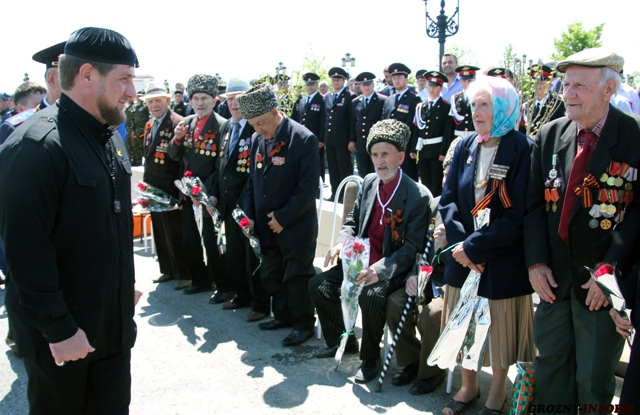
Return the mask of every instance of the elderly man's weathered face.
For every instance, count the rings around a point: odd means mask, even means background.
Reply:
[[[154,118],[158,119],[162,117],[166,113],[168,106],[170,102],[170,98],[164,97],[157,97],[153,98],[150,98],[146,100],[147,107]]]
[[[254,127],[256,133],[263,136],[264,138],[268,140],[273,138],[279,124],[279,118],[277,110],[274,109],[270,111],[257,117],[252,118],[248,120],[249,124]]]
[[[241,120],[242,116],[240,112],[237,100],[237,94],[228,94],[227,97],[227,104],[231,114],[236,120]]]
[[[101,119],[100,121],[110,125],[121,125],[125,118],[124,108],[128,101],[136,97],[136,91],[133,83],[133,79],[135,75],[134,68],[126,65],[115,65],[112,70],[105,75],[101,75],[95,71],[98,76],[96,102]]]
[[[329,87],[327,83],[323,82],[324,83],[320,84],[320,91],[323,95],[327,93],[329,89]]]
[[[470,99],[473,109],[472,116],[475,129],[478,134],[487,134],[491,132],[493,121],[493,115],[494,109],[491,95],[486,90],[478,90]]]
[[[190,103],[199,119],[208,116],[212,111],[215,104],[215,99],[211,95],[204,93],[194,93],[190,100]]]
[[[314,94],[317,91],[318,87],[318,83],[314,82],[312,83],[306,83],[305,85],[305,89],[307,94],[310,95]]]
[[[574,65],[572,65],[567,68],[564,80],[564,85],[563,100],[565,104],[567,117],[577,123],[581,128],[592,129],[604,115],[609,104],[611,97],[616,91],[616,82],[613,78],[603,85],[599,85],[601,74],[601,68],[592,68]]]
[[[402,74],[398,74],[396,75],[392,75],[392,79],[393,85],[397,92],[398,91],[403,91],[407,88],[408,80],[407,75]]]
[[[385,142],[381,142],[374,144],[371,148],[371,158],[374,165],[376,173],[379,179],[386,183],[394,179],[400,166],[404,160],[404,152],[400,152],[395,145]]]

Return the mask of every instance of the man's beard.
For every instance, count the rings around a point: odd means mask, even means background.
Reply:
[[[396,166],[391,166],[387,165],[387,169],[382,172],[379,171],[377,167],[376,168],[376,175],[377,173],[379,179],[383,181],[388,180],[395,176],[398,172],[399,166],[395,165]]]
[[[124,110],[120,110],[117,106],[111,107],[104,98],[105,97],[100,97],[97,103],[98,109],[101,117],[107,125],[117,126],[123,123],[126,118]]]

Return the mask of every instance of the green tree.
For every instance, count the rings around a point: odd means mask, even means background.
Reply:
[[[568,25],[567,32],[562,32],[559,39],[554,39],[554,43],[556,51],[551,57],[555,60],[561,60],[573,54],[588,48],[598,47],[602,46],[601,37],[604,23],[600,24],[589,30],[585,30],[581,22],[574,22]]]

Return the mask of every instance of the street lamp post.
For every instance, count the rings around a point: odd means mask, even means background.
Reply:
[[[347,66],[349,63],[351,67],[355,67],[355,61],[356,61],[355,57],[352,57],[350,53],[347,52],[343,58],[341,59],[342,61],[342,67],[347,67]]]
[[[25,73],[24,75],[23,82],[29,82],[29,78],[28,73]]]
[[[280,77],[280,75],[282,75],[286,74],[286,66],[284,66],[282,62],[279,62],[277,67],[275,68],[276,72],[276,79],[277,81]]]
[[[165,78],[164,83],[164,85],[167,92],[168,94],[170,91],[169,84],[167,80]]]
[[[427,2],[429,0],[423,0],[425,4],[425,12],[427,27],[427,36],[434,39],[438,39],[440,47],[439,53],[440,71],[442,71],[442,58],[445,52],[445,46],[446,38],[454,35],[458,32],[459,26],[459,0],[457,0],[457,5],[454,13],[449,19],[445,13],[445,1],[441,0],[440,4],[441,10],[435,21],[430,15],[428,11]]]

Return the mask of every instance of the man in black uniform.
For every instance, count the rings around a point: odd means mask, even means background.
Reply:
[[[466,94],[467,87],[476,79],[476,73],[480,68],[468,65],[461,65],[455,69],[463,89],[462,91],[457,93],[452,96],[450,114],[454,123],[454,135],[464,138],[476,130],[473,124],[471,106]]]
[[[249,322],[257,321],[266,317],[270,310],[268,297],[260,280],[260,274],[254,271],[259,267],[259,261],[232,215],[233,210],[238,206],[242,208],[244,203],[244,190],[251,168],[256,168],[250,164],[249,150],[254,129],[242,116],[238,107],[237,96],[249,90],[249,83],[233,76],[229,81],[225,95],[232,117],[220,127],[221,144],[213,185],[212,195],[217,208],[224,219],[226,234],[227,268],[236,296],[222,305],[222,309],[234,309],[248,306],[253,302],[252,309],[244,319]]]
[[[273,310],[275,319],[259,325],[262,330],[272,330],[293,326],[293,330],[282,342],[283,346],[293,346],[304,342],[312,336],[315,320],[308,287],[309,280],[316,273],[313,266],[318,230],[315,203],[318,163],[317,150],[318,146],[316,137],[307,129],[277,110],[277,100],[271,85],[261,85],[238,97],[241,114],[256,130],[252,138],[250,157],[252,167],[246,187],[244,207],[262,247],[264,258],[260,269],[261,279],[267,292],[273,297]]]
[[[370,72],[363,72],[355,78],[360,85],[363,94],[352,101],[352,110],[354,115],[352,119],[351,128],[351,137],[356,140],[355,147],[357,154],[357,159],[358,173],[363,179],[367,174],[375,172],[373,163],[366,149],[366,143],[370,128],[382,118],[382,111],[387,97],[381,94],[374,92],[374,84],[375,75]]]
[[[421,101],[417,93],[412,90],[408,87],[408,75],[412,72],[407,66],[401,63],[395,63],[389,66],[389,70],[391,75],[395,93],[386,100],[383,110],[382,119],[395,119],[402,122],[408,126],[412,133],[415,128],[413,121],[416,107]],[[418,173],[415,161],[409,157],[405,157],[401,167],[404,173],[414,181],[418,181]],[[414,150],[407,147],[405,154],[409,154]],[[409,141],[406,145],[409,146]]]
[[[181,178],[183,170],[181,161],[172,160],[168,155],[168,148],[176,127],[183,118],[168,108],[170,97],[163,85],[152,80],[147,86],[144,99],[152,117],[145,126],[143,140],[143,147],[145,159],[143,181],[169,194],[179,200],[183,197],[178,189],[173,182]],[[183,227],[183,213],[177,210],[162,212],[151,212],[153,232],[161,275],[154,282],[160,283],[175,279],[178,286],[191,279],[182,237]]]
[[[325,162],[324,140],[325,116],[325,102],[323,97],[318,91],[318,82],[320,78],[316,73],[307,73],[303,75],[307,96],[297,101],[292,112],[291,118],[309,129],[319,140],[319,171],[320,177],[324,182],[325,170],[324,166]]]
[[[220,145],[219,128],[226,120],[213,111],[214,99],[218,92],[217,79],[209,75],[193,75],[187,85],[190,102],[197,114],[188,117],[178,124],[173,138],[169,144],[169,156],[176,161],[182,160],[185,171],[191,171],[193,176],[201,179],[207,193],[211,196],[215,179],[216,161]],[[184,226],[183,240],[187,254],[187,260],[191,270],[192,286],[185,289],[185,295],[214,290],[214,281],[218,291],[214,296],[214,303],[221,303],[231,298],[232,293],[225,263],[225,255],[220,255],[214,228],[209,212],[203,208],[202,229],[202,238],[198,229],[193,207],[199,204],[186,197],[183,204]],[[204,243],[208,260],[205,267],[201,239]]]
[[[186,105],[183,99],[184,97],[183,91],[177,89],[174,93],[174,100],[171,106],[171,109],[177,114],[183,117],[184,117],[191,114],[186,114],[187,104]]]
[[[533,137],[539,128],[544,124],[562,117],[565,115],[565,107],[562,99],[550,90],[551,79],[554,75],[554,70],[546,65],[534,65],[527,70],[532,78],[532,83],[535,90],[535,97],[524,104],[523,115],[520,126],[519,131]]]
[[[0,234],[7,247],[6,258],[10,269],[7,283],[6,306],[13,313],[17,338],[27,374],[30,414],[65,415],[92,413],[127,414],[130,400],[130,350],[135,341],[136,329],[133,318],[135,302],[130,189],[131,166],[122,140],[112,138],[114,128],[124,121],[124,103],[135,95],[133,79],[138,62],[134,50],[122,35],[107,29],[83,28],[71,34],[59,66],[63,93],[57,104],[38,112],[22,125],[0,151],[0,191],[13,197],[0,199]]]
[[[433,196],[440,196],[442,190],[443,168],[442,164],[453,137],[453,121],[449,115],[450,109],[450,104],[442,98],[440,94],[447,79],[446,75],[438,71],[430,71],[425,74],[429,96],[427,100],[417,105],[414,121],[417,128],[414,129],[410,145],[411,151],[410,155],[412,159],[418,158],[418,168],[422,184],[429,188]]]
[[[37,62],[42,63],[46,65],[45,79],[47,90],[47,95],[45,96],[37,107],[37,110],[41,110],[56,102],[59,98],[61,93],[58,65],[59,56],[64,53],[64,47],[67,42],[62,42],[42,50],[33,55],[32,59]]]
[[[355,137],[351,138],[351,132],[350,127],[352,115],[352,108],[351,104],[353,97],[345,84],[348,75],[344,69],[335,66],[328,71],[332,81],[333,91],[328,93],[325,97],[326,118],[324,144],[325,144],[332,192],[331,201],[335,199],[337,189],[342,180],[353,173],[353,166],[351,160],[351,151],[349,147],[350,141],[355,141]]]
[[[225,119],[231,118],[231,114],[228,107],[228,104],[224,95],[226,91],[226,85],[218,85],[218,93],[217,97],[218,101],[214,107],[214,111],[216,112]]]

